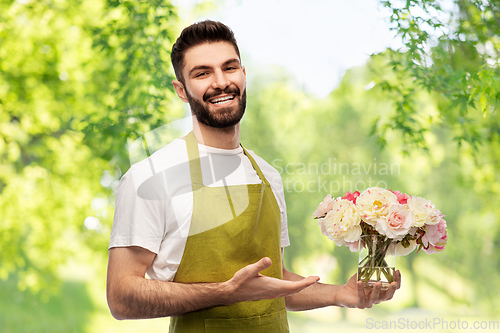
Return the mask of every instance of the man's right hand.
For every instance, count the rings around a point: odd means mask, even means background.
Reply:
[[[224,283],[225,287],[228,289],[229,303],[266,299],[273,299],[279,297],[284,297],[292,295],[314,284],[319,281],[319,277],[315,276],[310,276],[298,281],[289,281],[265,276],[259,273],[270,267],[272,263],[271,258],[265,257],[253,264],[248,265],[236,272],[231,279]]]

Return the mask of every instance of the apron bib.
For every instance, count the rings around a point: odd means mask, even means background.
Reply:
[[[188,153],[193,193],[193,214],[185,249],[173,282],[189,283],[212,282],[221,282],[229,280],[238,270],[267,256],[272,260],[272,266],[260,273],[264,275],[282,279],[281,242],[281,219],[280,210],[271,187],[254,160],[244,148],[245,153],[263,184],[256,184],[216,187],[207,187],[203,184],[198,146],[196,139],[191,131],[186,137],[186,144]],[[284,297],[276,299],[244,302],[201,310],[170,318],[170,333],[230,333],[234,332],[273,333],[289,332]]]

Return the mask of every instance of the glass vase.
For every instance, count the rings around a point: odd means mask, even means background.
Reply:
[[[382,235],[362,235],[360,239],[359,250],[358,273],[358,281],[363,281],[365,287],[373,288],[375,284],[380,281],[382,282],[382,290],[387,290],[392,282],[395,281],[394,275],[395,271],[395,243],[390,239]]]

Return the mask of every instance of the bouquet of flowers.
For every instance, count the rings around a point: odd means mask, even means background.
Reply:
[[[318,220],[322,233],[339,246],[345,245],[349,247],[352,252],[367,248],[367,253],[360,261],[358,267],[358,279],[368,284],[376,272],[378,281],[382,272],[389,284],[394,280],[390,267],[385,260],[386,254],[399,255],[406,255],[412,252],[418,247],[417,252],[421,250],[429,254],[443,251],[447,242],[447,226],[442,214],[429,200],[399,192],[376,187],[366,189],[361,194],[357,191],[353,193],[348,192],[345,196],[334,199],[328,194],[312,216]],[[372,248],[367,239],[379,239]]]

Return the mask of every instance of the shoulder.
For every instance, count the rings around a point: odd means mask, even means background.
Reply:
[[[144,177],[149,178],[152,173],[157,173],[165,171],[172,167],[176,166],[188,160],[185,141],[181,139],[176,139],[158,150],[148,157],[145,158],[140,161],[133,164],[126,173],[135,177],[139,180]]]
[[[155,197],[159,195],[164,192],[163,186],[165,181],[164,177],[171,173],[185,168],[188,160],[185,141],[180,139],[176,139],[155,152],[150,156],[132,165],[122,178],[119,185],[127,188],[134,187],[138,194],[144,192],[152,191],[152,193],[156,193]]]

